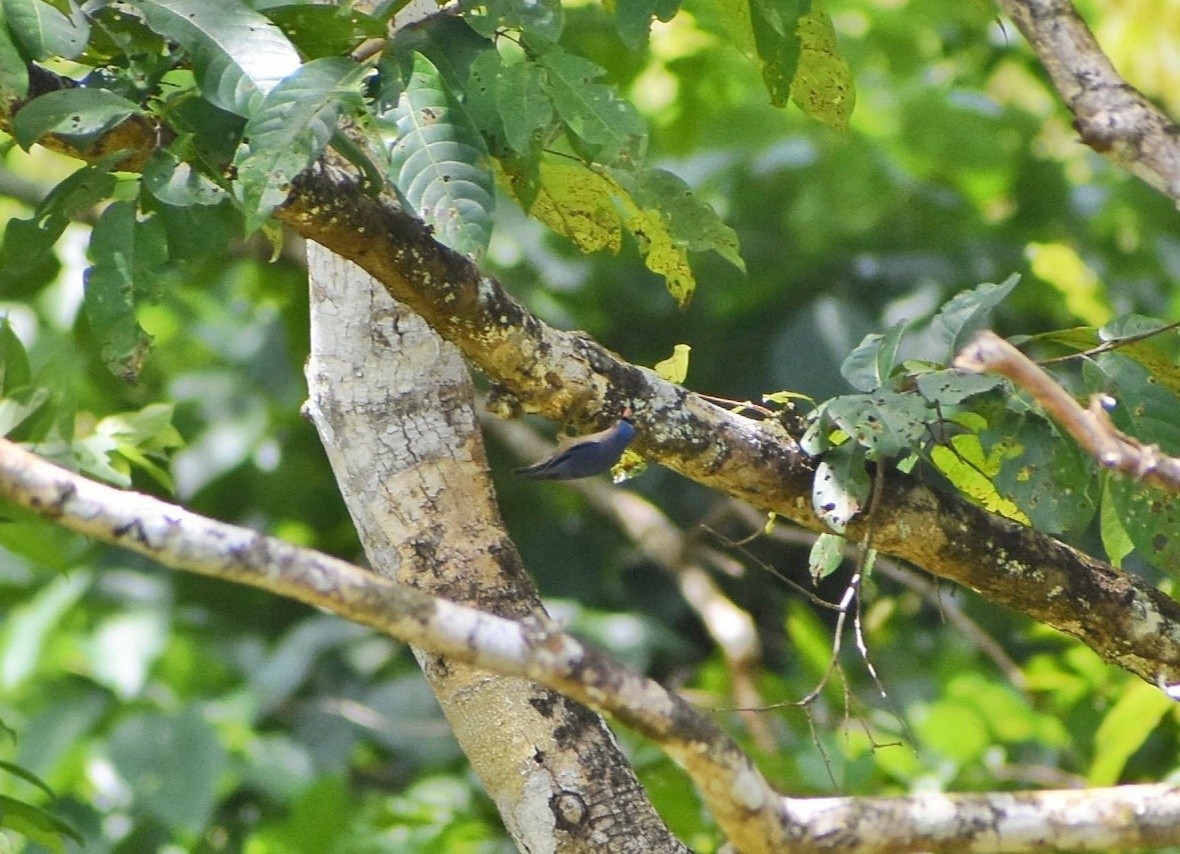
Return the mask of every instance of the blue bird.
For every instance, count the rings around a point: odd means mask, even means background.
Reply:
[[[635,435],[635,429],[630,419],[630,410],[626,410],[620,421],[610,428],[566,441],[550,458],[514,472],[536,479],[564,480],[588,477],[604,472],[613,467]]]

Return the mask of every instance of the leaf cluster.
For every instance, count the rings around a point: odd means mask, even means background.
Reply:
[[[1079,538],[1100,513],[1102,543],[1113,563],[1120,563],[1132,550],[1165,572],[1177,566],[1177,499],[1162,490],[1105,472],[1026,397],[999,377],[967,373],[948,367],[972,335],[986,324],[991,311],[1016,288],[1017,275],[1000,284],[987,283],[956,295],[933,315],[926,331],[942,353],[941,360],[901,358],[909,323],[902,320],[886,333],[869,333],[844,361],[841,373],[859,392],[829,399],[815,407],[801,445],[820,459],[813,494],[813,509],[840,535],[852,518],[866,509],[872,491],[868,464],[892,466],[910,472],[921,463],[951,487],[997,513],[1053,535]],[[1082,370],[1064,378],[1084,400],[1098,394],[1112,401],[1111,418],[1119,429],[1171,454],[1179,450],[1180,376],[1175,367],[1180,337],[1162,321],[1131,316],[1098,328],[1083,328],[1026,339],[1028,346],[1058,345],[1054,350],[1079,363]]]

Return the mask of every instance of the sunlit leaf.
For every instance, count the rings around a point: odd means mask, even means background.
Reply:
[[[851,69],[839,51],[835,30],[830,17],[818,3],[812,3],[810,11],[799,19],[797,27],[800,49],[795,73],[790,85],[790,98],[803,112],[827,126],[840,130],[847,130],[855,102],[855,86]]]
[[[654,369],[660,376],[672,383],[683,383],[688,373],[691,346],[682,343],[674,345],[673,355],[655,364]]]
[[[1157,728],[1165,714],[1175,709],[1175,701],[1153,685],[1136,680],[1128,684],[1115,704],[1105,715],[1094,736],[1095,754],[1086,778],[1092,786],[1111,786],[1119,781],[1127,762]]]
[[[236,0],[136,0],[135,7],[141,10],[153,30],[183,46],[191,54],[203,95],[216,106],[242,116],[250,116],[268,92],[281,80],[294,72],[300,65],[299,54],[279,27],[262,15]]]

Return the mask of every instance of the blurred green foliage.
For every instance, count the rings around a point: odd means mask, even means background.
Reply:
[[[963,390],[939,372],[958,336],[930,318],[953,296],[1019,272],[1022,281],[986,315],[992,325],[1057,355],[1180,317],[1180,219],[1169,202],[1081,146],[1041,71],[987,3],[781,3],[816,23],[807,44],[786,42],[766,10],[743,24],[728,3],[523,3],[495,0],[462,33],[401,35],[454,115],[451,146],[477,138],[497,160],[499,199],[472,214],[491,229],[484,264],[537,313],[559,326],[584,329],[631,361],[650,366],[689,342],[688,387],[741,401],[784,389],[829,402],[830,427],[852,425],[867,402],[905,416],[892,435],[923,440],[928,409],[944,406],[958,428],[952,440],[929,449],[929,474],[963,484],[975,470],[979,500],[1155,578],[1175,559],[1174,523],[1160,523],[1160,498],[1124,481],[1103,482],[1045,420],[992,388],[955,414]],[[166,572],[5,508],[0,526],[0,795],[41,813],[0,812],[27,851],[141,852],[171,845],[191,851],[500,852],[511,848],[405,648],[307,608],[226,584]],[[306,278],[297,248],[241,238],[242,216],[214,166],[230,161],[252,105],[240,90],[195,99],[195,74],[165,62],[164,35],[182,47],[196,38],[155,1],[147,23],[105,6],[83,36],[62,10],[32,48],[13,9],[51,9],[39,0],[19,0],[0,28],[0,91],[28,86],[20,51],[77,58],[57,67],[113,94],[72,106],[89,119],[71,130],[91,136],[144,100],[179,133],[142,178],[6,147],[0,213],[7,221],[0,253],[2,432],[86,473],[354,560],[362,555],[313,431],[299,416],[307,332]],[[949,587],[935,597],[876,573],[864,589],[863,628],[886,700],[849,643],[840,670],[807,709],[787,705],[760,714],[773,743],[755,739],[737,713],[717,713],[786,792],[847,794],[1105,784],[1176,777],[1179,718],[1159,692],[1104,664],[1075,642]],[[733,675],[671,583],[572,491],[511,478],[509,449],[489,447],[504,515],[541,589],[574,629],[711,708],[732,707]],[[767,655],[757,688],[768,703],[793,701],[813,690],[828,667],[834,623],[757,563],[810,586],[807,547],[763,537],[745,568],[720,582],[758,621]],[[1122,428],[1179,454],[1175,339],[1160,339],[1062,373],[1073,389],[1104,389],[1136,404],[1111,414]],[[1174,66],[1165,61],[1180,23],[1168,0],[1085,7],[1134,83],[1177,110]],[[720,838],[683,775],[655,749],[624,736],[644,784],[672,828],[698,850],[713,850]],[[631,485],[691,531],[703,520],[734,539],[751,533],[719,497],[654,466]],[[360,13],[307,25],[310,6],[270,10],[303,59],[339,54],[376,30]],[[779,102],[854,86],[855,110],[815,119]],[[356,80],[321,88],[309,124],[350,104]],[[394,102],[413,81],[400,60],[383,65],[378,97]],[[276,199],[265,168],[246,180],[253,217]],[[584,205],[601,231],[562,226],[557,203]],[[848,567],[819,582],[819,594],[839,599]],[[860,446],[870,458],[908,453],[904,443]],[[30,112],[22,140],[60,126]],[[497,57],[487,53],[495,26],[515,28]],[[478,89],[502,63],[513,69],[494,93]],[[203,72],[233,70],[231,47]],[[51,822],[64,820],[86,841],[80,846]],[[838,57],[824,36],[826,14],[837,33]],[[552,109],[524,96],[553,90]],[[592,96],[571,104],[578,79]]]

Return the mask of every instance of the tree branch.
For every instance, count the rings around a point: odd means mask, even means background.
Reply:
[[[644,368],[629,364],[584,335],[555,329],[534,316],[468,259],[434,241],[428,229],[388,198],[368,198],[347,171],[324,160],[294,181],[293,193],[276,215],[304,235],[367,270],[500,385],[502,413],[522,408],[565,422],[583,420],[602,427],[629,406],[640,433],[634,446],[653,460],[703,484],[816,530],[827,530],[810,505],[814,463],[779,426],[731,414]],[[1081,640],[1103,657],[1154,684],[1180,682],[1180,605],[1151,585],[1041,533],[989,513],[959,497],[933,491],[913,478],[890,472],[875,517],[875,547],[967,587]],[[862,519],[849,525],[849,537],[861,536]]]
[[[1157,446],[1144,444],[1118,430],[1107,415],[1101,396],[1092,397],[1089,408],[1085,409],[1045,371],[1015,347],[989,330],[983,330],[955,357],[955,367],[977,373],[990,373],[1005,377],[1027,392],[1092,456],[1103,466],[1172,492],[1180,492],[1180,459],[1166,455]]]
[[[1101,49],[1089,28],[1069,0],[1000,0],[1000,5],[1021,31],[1045,68],[1062,99],[1074,116],[1074,125],[1084,143],[1142,179],[1180,205],[1180,127],[1120,76]]]
[[[739,851],[750,853],[784,851],[786,836],[779,799],[750,760],[718,726],[679,697],[563,633],[542,616],[513,621],[458,604],[388,580],[346,562],[241,528],[211,520],[151,497],[102,485],[45,461],[9,441],[0,438],[0,495],[72,531],[143,554],[166,566],[252,586],[322,608],[416,646],[498,673],[532,679],[614,718],[658,743],[691,777],[724,832]]]
[[[167,566],[252,586],[325,609],[424,649],[500,673],[533,679],[609,715],[652,740],[685,768],[736,850],[750,854],[790,851],[799,854],[897,854],[901,852],[1012,852],[1071,849],[1154,848],[1180,843],[1180,788],[1165,784],[1076,791],[915,796],[902,798],[783,798],[772,791],[754,765],[712,721],[656,683],[631,673],[541,619],[507,620],[398,584],[340,560],[194,514],[151,497],[96,483],[45,461],[9,441],[0,439],[0,495],[71,530],[143,554]]]

